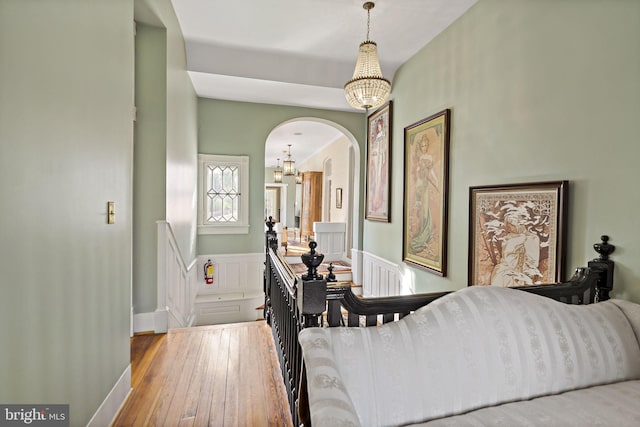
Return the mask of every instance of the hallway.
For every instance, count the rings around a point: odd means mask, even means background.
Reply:
[[[286,394],[270,329],[264,321],[253,322],[174,329],[165,334],[136,335],[131,339],[132,391],[113,425],[122,426],[292,426]]]

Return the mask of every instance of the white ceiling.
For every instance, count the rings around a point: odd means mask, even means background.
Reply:
[[[352,76],[359,44],[366,39],[366,11],[362,8],[364,0],[248,0],[242,1],[220,0],[171,0],[185,39],[187,58],[187,67],[196,92],[199,97],[347,111],[358,111],[349,106],[344,97],[343,86]],[[478,0],[378,0],[371,12],[371,26],[370,39],[377,43],[383,76],[393,82],[393,76],[400,66],[472,6]],[[267,166],[275,164],[275,159],[287,145],[295,132],[302,132],[308,142],[321,124],[311,123],[312,128],[302,128],[302,122],[296,122],[295,131],[292,124],[271,134],[267,143]],[[313,144],[292,145],[292,155],[296,160],[306,158],[319,148]]]

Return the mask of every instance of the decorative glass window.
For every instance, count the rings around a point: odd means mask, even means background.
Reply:
[[[248,218],[248,192],[249,170],[248,166],[249,160],[248,156],[232,156],[199,154],[199,171],[200,177],[198,214],[199,218],[198,229],[198,234],[247,234],[249,229]]]

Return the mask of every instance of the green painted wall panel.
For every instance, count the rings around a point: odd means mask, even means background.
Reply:
[[[166,29],[139,24],[136,27],[135,102],[136,108],[134,159],[133,288],[133,297],[134,313],[154,312],[157,304],[157,228],[156,221],[166,219],[167,109],[167,52]]]
[[[0,217],[0,379],[0,403],[70,403],[71,426],[86,425],[129,364],[129,345],[131,290],[133,108],[134,74],[133,6],[131,1],[87,2],[80,0],[59,0],[55,2],[3,0],[0,4],[0,197],[3,213]],[[115,201],[115,225],[106,225],[107,201]]]
[[[640,256],[640,221],[634,213],[640,209],[640,194],[636,187],[640,175],[636,163],[640,155],[637,122],[640,112],[640,2],[634,0],[546,1],[482,0],[398,70],[393,83],[394,115],[394,143],[392,193],[392,224],[379,224],[365,221],[364,250],[400,264],[421,292],[461,288],[467,285],[468,223],[469,186],[568,179],[570,183],[567,268],[571,271],[595,256],[592,247],[601,234],[609,234],[618,248],[613,257],[617,261],[615,296],[640,302],[640,267],[636,261]],[[403,128],[445,108],[452,108],[449,204],[448,275],[445,279],[402,264],[403,170]]]

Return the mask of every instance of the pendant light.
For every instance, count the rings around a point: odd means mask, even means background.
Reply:
[[[288,150],[288,155],[287,159],[283,161],[283,172],[284,176],[291,176],[295,175],[295,162],[291,157],[290,149],[291,145],[292,144],[288,144],[289,149]]]
[[[367,12],[367,37],[365,41],[360,44],[358,57],[352,79],[346,83],[344,87],[346,98],[349,104],[355,108],[360,109],[366,109],[375,108],[385,103],[391,91],[391,83],[383,77],[379,63],[377,51],[377,44],[369,39],[370,25],[370,11],[376,5],[372,2],[364,2],[363,7]]]
[[[280,160],[278,157],[277,162],[277,166],[274,170],[273,173],[273,177],[274,183],[282,183],[283,173],[282,169],[280,168],[279,161]]]

